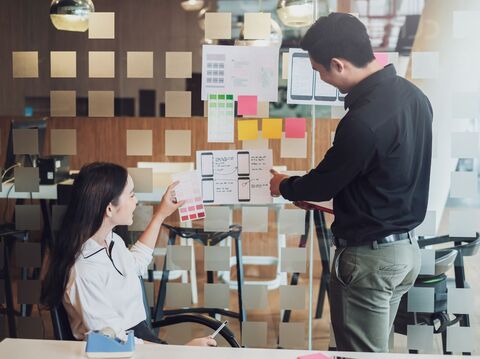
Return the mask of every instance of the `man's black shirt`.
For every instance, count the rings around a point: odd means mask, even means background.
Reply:
[[[427,206],[430,174],[432,138],[432,108],[428,99],[418,88],[408,81],[396,75],[393,65],[389,65],[373,74],[354,87],[345,98],[345,106],[349,111],[340,122],[337,128],[333,145],[318,166],[302,177],[294,176],[281,182],[280,191],[284,198],[294,201],[325,201],[333,198],[333,207],[335,218],[332,229],[334,235],[351,243],[364,243],[396,233],[402,233],[414,229],[424,220]]]

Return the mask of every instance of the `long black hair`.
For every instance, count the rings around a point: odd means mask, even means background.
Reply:
[[[73,184],[72,195],[66,211],[58,234],[49,252],[48,268],[43,282],[41,300],[43,304],[52,309],[61,303],[69,278],[70,271],[81,252],[83,244],[98,231],[102,224],[106,209],[109,204],[117,205],[119,197],[122,193],[127,182],[128,172],[124,167],[111,163],[104,163],[96,162],[83,166]]]

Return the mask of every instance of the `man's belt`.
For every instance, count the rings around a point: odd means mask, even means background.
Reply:
[[[359,242],[347,241],[341,238],[334,237],[333,240],[334,245],[338,248],[350,247],[367,245],[371,245],[388,244],[408,239],[411,240],[414,236],[409,232],[405,232],[407,233],[394,234],[378,239],[374,240],[370,242]]]

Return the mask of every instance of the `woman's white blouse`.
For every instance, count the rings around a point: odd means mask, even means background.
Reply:
[[[116,234],[112,232],[106,237],[107,247],[111,248],[110,257],[106,248],[101,246],[93,239],[88,239],[85,243],[79,256],[72,268],[64,297],[64,305],[69,317],[72,332],[76,339],[83,340],[88,332],[92,330],[100,330],[106,327],[111,327],[117,334],[132,327],[146,319],[141,286],[139,277],[146,272],[148,266],[152,259],[153,250],[137,241],[131,248],[127,249],[122,239]]]

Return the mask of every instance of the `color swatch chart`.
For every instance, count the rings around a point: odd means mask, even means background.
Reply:
[[[189,171],[180,173],[172,175],[173,181],[179,181],[179,184],[175,188],[175,194],[177,201],[186,201],[179,209],[180,218],[181,222],[206,218],[205,217],[205,210],[202,199],[201,186],[201,182],[199,174],[197,171]]]

